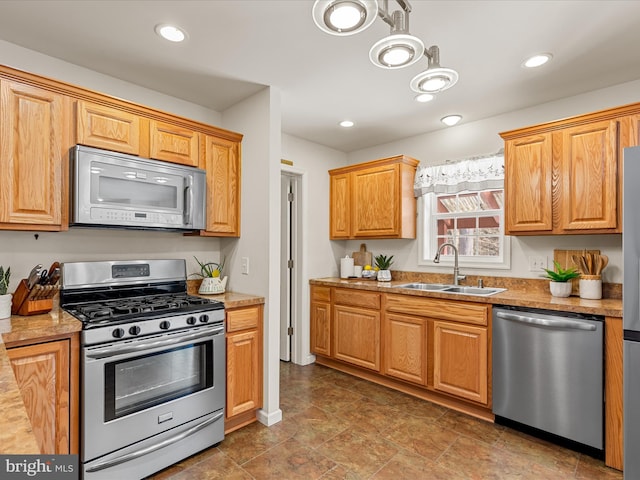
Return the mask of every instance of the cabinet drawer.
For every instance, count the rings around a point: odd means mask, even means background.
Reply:
[[[326,287],[312,286],[311,289],[311,300],[313,301],[326,302],[330,302],[331,296],[331,291],[330,287]]]
[[[226,311],[226,332],[233,332],[248,329],[257,328],[260,320],[260,306],[251,306],[253,307],[242,308]]]
[[[406,295],[386,294],[386,311],[402,313],[421,316],[434,317],[440,319],[486,326],[488,322],[489,305],[472,303],[464,301],[451,301],[447,300]]]
[[[367,292],[359,290],[335,288],[334,291],[334,303],[337,304],[376,309],[381,309],[381,294],[374,292]]]

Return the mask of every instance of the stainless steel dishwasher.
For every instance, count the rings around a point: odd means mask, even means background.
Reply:
[[[493,309],[492,345],[493,349],[493,412],[498,423],[508,420],[562,437],[597,450],[603,450],[603,317],[550,311],[501,306]]]

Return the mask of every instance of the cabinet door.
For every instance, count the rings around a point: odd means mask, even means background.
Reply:
[[[475,401],[486,405],[488,398],[488,380],[487,376],[488,362],[487,328],[460,324],[434,321],[434,389],[463,398]]]
[[[334,326],[333,341],[335,358],[349,363],[380,372],[380,315],[379,310],[373,310],[337,305],[333,309],[334,319]]]
[[[396,164],[372,168],[352,173],[352,186],[353,216],[352,222],[353,230],[353,236],[358,237],[387,236],[398,236],[400,228],[400,216],[401,208],[399,191],[400,187],[400,181],[399,176],[400,166]]]
[[[330,178],[330,238],[334,239],[345,238],[349,238],[351,234],[351,189],[350,182],[351,176],[348,174],[332,175]]]
[[[329,303],[311,302],[310,343],[310,349],[312,353],[328,356],[330,356],[330,318],[331,307]]]
[[[384,374],[395,377],[422,385],[427,385],[427,320],[423,318],[394,314],[386,314],[384,318],[384,330],[385,346],[383,358]]]
[[[191,130],[168,124],[151,120],[149,125],[150,133],[150,154],[151,158],[195,167],[199,166],[199,134]]]
[[[512,140],[505,142],[505,205],[506,233],[529,232],[549,232],[553,229],[552,180],[552,134],[541,134]]]
[[[635,146],[640,146],[640,114],[638,115],[632,115],[624,118],[626,129],[624,140],[622,140],[622,148],[630,147]]]
[[[240,185],[241,171],[240,148],[239,143],[207,135],[206,140],[204,164],[200,166],[207,171],[207,221],[206,232],[221,236],[227,236],[240,237]]]
[[[239,333],[227,335],[226,345],[227,353],[227,383],[226,418],[248,411],[262,407],[262,381],[260,355],[261,349],[259,333],[256,329]]]
[[[13,229],[12,225],[21,224],[20,229],[37,229],[60,230],[67,226],[67,204],[68,150],[70,146],[68,125],[69,119],[68,98],[42,89],[11,81],[1,80],[0,86],[0,176],[3,185],[0,191],[0,222],[3,228]],[[55,228],[40,228],[48,225]]]
[[[136,115],[110,107],[83,101],[77,101],[77,143],[84,145],[135,155],[140,155],[141,149],[141,119]]]
[[[617,207],[617,121],[603,121],[566,129],[562,131],[562,155],[560,165],[562,184],[559,206],[561,221],[561,228],[565,230],[584,230],[609,228],[614,229],[618,226]]]
[[[70,357],[68,341],[57,341],[46,343],[6,349],[36,438],[42,454],[70,454]]]

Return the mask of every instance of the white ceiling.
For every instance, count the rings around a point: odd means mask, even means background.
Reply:
[[[441,65],[459,71],[459,83],[426,105],[415,102],[408,82],[427,67],[427,58],[406,69],[384,70],[370,64],[368,53],[372,43],[389,34],[389,26],[379,19],[367,30],[351,37],[333,37],[318,30],[311,18],[312,0],[91,1],[67,0],[1,0],[0,5],[0,39],[170,95],[221,111],[270,84],[281,91],[283,132],[348,152],[443,128],[439,118],[452,113],[459,113],[468,122],[640,78],[640,1],[550,1],[435,1],[411,0],[410,31],[428,46],[439,45]],[[188,31],[188,41],[173,45],[154,34],[155,24],[174,23]],[[540,70],[525,70],[519,65],[528,55],[551,51],[554,60]],[[337,123],[346,117],[357,123],[353,129],[341,129]],[[398,10],[395,0],[389,0],[389,10]]]

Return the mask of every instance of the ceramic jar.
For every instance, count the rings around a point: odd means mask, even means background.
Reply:
[[[581,275],[579,282],[579,288],[580,298],[587,299],[602,299],[602,280],[600,275]]]
[[[560,282],[550,281],[550,290],[552,295],[556,297],[568,297],[571,295],[572,287],[572,281],[564,282]]]
[[[389,270],[379,270],[377,274],[377,280],[380,281],[391,281],[392,277],[391,276],[391,271]]]
[[[11,318],[12,294],[6,294],[4,295],[0,295],[0,319]]]

